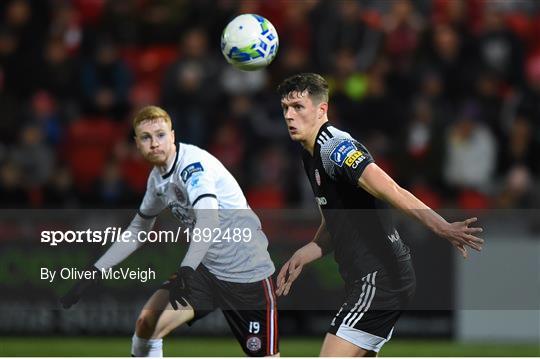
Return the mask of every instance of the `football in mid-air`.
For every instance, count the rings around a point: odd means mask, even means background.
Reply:
[[[234,66],[242,70],[249,71],[257,70],[270,64],[276,56],[279,45],[279,41],[277,32],[273,25],[264,17],[254,14],[244,14],[236,17],[227,25],[222,34],[221,41],[221,50],[227,61]]]

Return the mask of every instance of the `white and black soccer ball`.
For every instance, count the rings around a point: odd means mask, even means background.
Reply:
[[[224,30],[221,37],[221,49],[224,56],[229,63],[242,70],[248,71],[252,71],[260,69],[270,64],[276,56],[279,45],[279,41],[277,32],[273,25],[265,18],[259,15],[253,14],[244,14],[238,16],[231,21]]]

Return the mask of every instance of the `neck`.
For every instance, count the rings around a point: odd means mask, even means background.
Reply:
[[[328,119],[324,119],[324,120],[320,122],[317,126],[314,127],[312,132],[307,136],[306,140],[300,141],[301,145],[313,156],[314,149],[317,136],[321,127],[327,122],[328,122]]]
[[[176,155],[176,144],[174,144],[165,163],[156,165],[160,173],[160,174],[164,174],[168,172],[172,167],[173,166]]]

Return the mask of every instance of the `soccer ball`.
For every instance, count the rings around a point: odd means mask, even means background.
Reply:
[[[242,70],[249,71],[257,70],[270,64],[276,56],[279,45],[278,35],[274,27],[268,20],[261,16],[254,14],[244,14],[236,17],[227,25],[222,34],[221,39],[221,50],[227,61],[234,66]]]

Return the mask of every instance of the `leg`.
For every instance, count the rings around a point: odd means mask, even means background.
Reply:
[[[376,357],[377,353],[373,351],[366,350],[341,338],[329,333],[327,333],[322,346],[320,354],[321,357]]]
[[[140,314],[136,324],[136,332],[137,336],[147,339],[160,339],[167,335],[170,331],[194,318],[194,311],[191,306],[185,307],[181,307],[175,311],[169,302],[169,295],[167,290],[163,289],[158,289],[152,296],[145,305]]]
[[[162,356],[162,338],[175,328],[189,321],[194,318],[194,311],[190,306],[186,307],[181,307],[178,311],[173,310],[169,302],[169,295],[167,290],[163,289],[159,289],[152,296],[145,305],[138,318],[136,324],[136,330],[132,342],[132,356]]]
[[[248,356],[279,356],[279,340],[277,304],[273,282],[270,277],[261,281],[252,283],[227,283],[220,281],[215,282],[220,286],[220,306],[228,323],[244,352]]]
[[[360,280],[349,284],[346,300],[332,321],[321,351],[321,356],[376,356],[386,342],[390,340],[393,332],[393,328],[401,313],[400,306],[395,300],[395,294],[380,291],[376,285],[377,271],[367,275]],[[380,306],[385,307],[395,307],[397,310],[384,310],[372,309]]]

